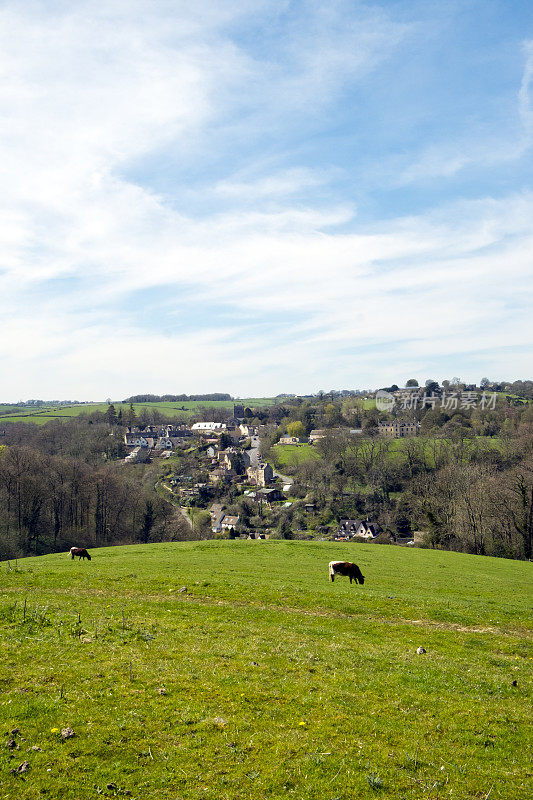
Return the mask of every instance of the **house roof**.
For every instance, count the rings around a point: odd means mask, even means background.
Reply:
[[[366,528],[367,526],[367,530],[370,530],[373,534],[374,536],[378,535],[378,534],[380,530],[379,525],[376,523],[367,523]]]
[[[225,525],[232,527],[236,525],[239,521],[240,517],[238,516],[227,515],[223,517],[222,522],[221,521],[222,526],[227,526]]]

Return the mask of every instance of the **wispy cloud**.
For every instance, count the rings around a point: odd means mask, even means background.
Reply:
[[[241,202],[253,201],[254,203],[263,199],[280,200],[285,200],[289,197],[328,183],[328,176],[318,174],[318,172],[303,168],[294,168],[277,172],[271,172],[255,179],[239,180],[239,176],[235,176],[230,180],[221,181],[213,186],[213,192],[225,198],[237,200]]]
[[[500,350],[532,342],[527,310],[533,200],[522,184],[492,193],[485,185],[466,199],[459,193],[444,200],[426,195],[418,208],[406,210],[405,195],[380,208],[385,189],[426,186],[432,176],[453,178],[473,163],[490,168],[488,138],[479,152],[448,142],[435,146],[421,136],[411,166],[386,174],[398,155],[378,141],[364,153],[359,151],[365,96],[395,82],[390,59],[409,56],[419,21],[410,13],[393,14],[389,4],[270,2],[217,3],[115,2],[3,4],[0,10],[0,106],[5,121],[0,128],[0,291],[3,301],[1,400],[27,396],[118,397],[137,391],[193,391],[221,389],[244,394],[390,383],[400,364],[435,371],[451,354],[467,365],[466,354],[493,351],[496,369]],[[526,42],[524,75],[510,92],[525,131],[530,123],[533,52]],[[483,372],[489,372],[490,360],[483,354]]]
[[[485,170],[520,159],[530,150],[533,143],[533,109],[531,101],[531,87],[533,76],[533,41],[526,40],[521,47],[525,60],[521,81],[516,96],[515,115],[517,123],[510,122],[508,115],[502,115],[498,121],[500,129],[495,131],[484,125],[474,124],[462,131],[459,137],[454,141],[444,141],[433,143],[424,149],[414,162],[404,169],[399,177],[399,183],[407,183],[438,178],[450,178],[465,170],[481,168]]]
[[[519,110],[520,116],[524,127],[525,135],[530,143],[533,136],[533,106],[531,98],[531,90],[533,79],[533,40],[528,40],[523,43],[523,49],[526,61],[523,76],[518,94]]]

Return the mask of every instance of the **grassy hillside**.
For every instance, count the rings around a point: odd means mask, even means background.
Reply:
[[[272,448],[272,452],[275,461],[275,465],[280,469],[287,466],[296,466],[307,461],[312,461],[320,458],[319,452],[312,445],[304,443],[300,445],[277,445]]]
[[[65,554],[26,559],[13,570],[0,563],[0,715],[5,742],[0,749],[1,798],[128,796],[142,800],[169,798],[304,798],[309,800],[367,798],[528,798],[526,744],[532,657],[528,632],[531,564],[457,554],[361,545],[275,541],[178,543],[93,550],[92,562],[73,562]],[[332,558],[356,560],[366,577],[365,586],[350,585],[345,579],[327,580],[327,562]],[[15,727],[17,749],[4,746]],[[61,730],[69,726],[76,736],[62,740]],[[29,770],[11,774],[27,760]]]
[[[97,411],[104,412],[109,408],[107,403],[86,403],[63,406],[47,406],[36,409],[5,405],[0,405],[0,423],[5,421],[20,422],[30,422],[42,425],[52,419],[69,419],[80,415],[93,413]],[[145,408],[151,409],[156,407],[163,415],[180,420],[187,419],[202,408],[222,408],[232,410],[235,401],[250,407],[263,407],[273,405],[279,401],[275,398],[248,398],[243,400],[236,401],[231,400],[162,402],[138,403],[133,404],[136,413],[138,414]],[[121,408],[124,412],[130,409],[128,404],[118,402],[114,404],[117,413]]]
[[[373,440],[374,444],[382,445],[387,447],[387,459],[394,463],[400,463],[406,460],[406,448],[414,444],[419,447],[427,465],[431,468],[435,468],[434,448],[441,448],[450,444],[451,440],[445,438],[437,439],[430,437],[417,436],[416,438],[400,438],[396,439],[381,437]],[[276,465],[280,470],[284,467],[296,467],[304,462],[320,459],[321,455],[319,447],[304,443],[300,445],[276,445],[271,449]],[[501,437],[476,436],[464,442],[464,459],[468,458],[473,447],[477,447],[486,450],[502,451],[503,443]],[[362,439],[357,442],[358,446],[362,443],[368,447],[372,446],[372,440]]]

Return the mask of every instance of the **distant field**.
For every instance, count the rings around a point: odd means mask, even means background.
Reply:
[[[374,409],[376,404],[374,398],[363,398],[363,407],[365,410],[369,410]]]
[[[43,424],[52,419],[66,419],[75,417],[81,414],[89,414],[98,411],[105,412],[108,407],[108,403],[93,403],[89,404],[77,404],[69,406],[49,406],[36,409],[5,405],[0,405],[0,423],[7,421],[19,421]],[[138,403],[133,404],[136,413],[140,413],[143,408],[157,408],[162,414],[179,419],[186,419],[192,414],[197,413],[200,408],[223,408],[232,409],[235,402],[252,407],[263,407],[273,405],[281,401],[276,398],[248,398],[243,400],[219,401],[186,401],[180,402]],[[126,412],[130,405],[118,402],[113,404],[117,412],[121,409]],[[7,413],[12,410],[16,413]]]
[[[448,444],[449,440],[418,436],[411,438],[389,439],[381,436],[373,441],[379,444],[384,443],[388,444],[388,459],[397,462],[404,460],[407,443],[415,441],[419,447],[423,448],[424,456],[430,468],[434,466],[434,448]],[[319,448],[308,444],[301,445],[277,445],[272,448],[276,465],[280,468],[297,466],[307,461],[321,459]],[[503,442],[499,437],[476,437],[467,441],[465,446],[467,451],[476,445],[489,449],[502,450]],[[362,441],[371,447],[371,439],[357,440]]]
[[[509,397],[514,400],[518,400],[525,404],[532,403],[531,399],[525,398],[518,395],[506,392],[496,392],[497,397],[498,401],[505,401],[507,397]],[[488,394],[490,397],[491,392],[489,390]]]
[[[276,465],[280,469],[287,466],[296,466],[307,461],[313,461],[321,458],[315,447],[308,444],[301,445],[277,445],[272,448]]]
[[[66,554],[24,559],[16,570],[0,563],[0,719],[5,740],[0,750],[2,799],[128,797],[134,800],[253,800],[292,797],[305,800],[403,799],[524,800],[530,797],[528,750],[532,656],[530,618],[531,564],[449,553],[370,545],[270,541],[177,543],[92,550],[92,562],[71,561]],[[331,558],[356,560],[367,578],[364,586],[350,585],[345,578],[327,582],[327,563]],[[70,727],[76,735],[62,742],[60,730]],[[20,774],[10,773],[27,760],[30,769]],[[14,748],[5,747],[15,728]]]
[[[392,460],[400,460],[405,457],[405,452],[407,443],[414,440],[421,445],[423,444],[423,451],[425,459],[430,467],[434,467],[434,449],[451,443],[450,439],[417,436],[397,439],[382,439],[389,443],[389,458]],[[479,446],[489,450],[502,450],[502,440],[498,437],[490,437],[478,436],[465,441],[465,448],[467,452],[475,446]]]
[[[108,403],[89,403],[66,406],[48,406],[35,409],[5,404],[0,404],[0,424],[5,421],[19,422],[19,421],[43,424],[52,419],[68,419],[84,413],[91,413],[95,411],[105,412]],[[137,413],[144,408],[157,408],[163,413],[176,419],[185,419],[202,407],[226,408],[231,409],[235,401],[253,407],[262,407],[274,405],[283,402],[283,398],[274,398],[247,398],[242,400],[220,401],[195,401],[148,403],[137,403],[133,405]],[[376,401],[372,398],[361,398],[364,410],[374,409]],[[115,401],[114,405],[117,411],[121,408],[126,411],[130,405]],[[505,401],[505,393],[499,393],[499,400]]]

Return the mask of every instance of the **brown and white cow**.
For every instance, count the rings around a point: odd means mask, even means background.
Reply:
[[[86,558],[91,561],[91,556],[85,548],[80,548],[72,547],[69,552],[73,561],[76,556],[78,556],[80,560]]]
[[[353,579],[357,583],[364,585],[364,578],[359,567],[355,563],[343,561],[331,561],[329,564],[329,579],[333,582],[336,575],[348,576],[351,584]]]

